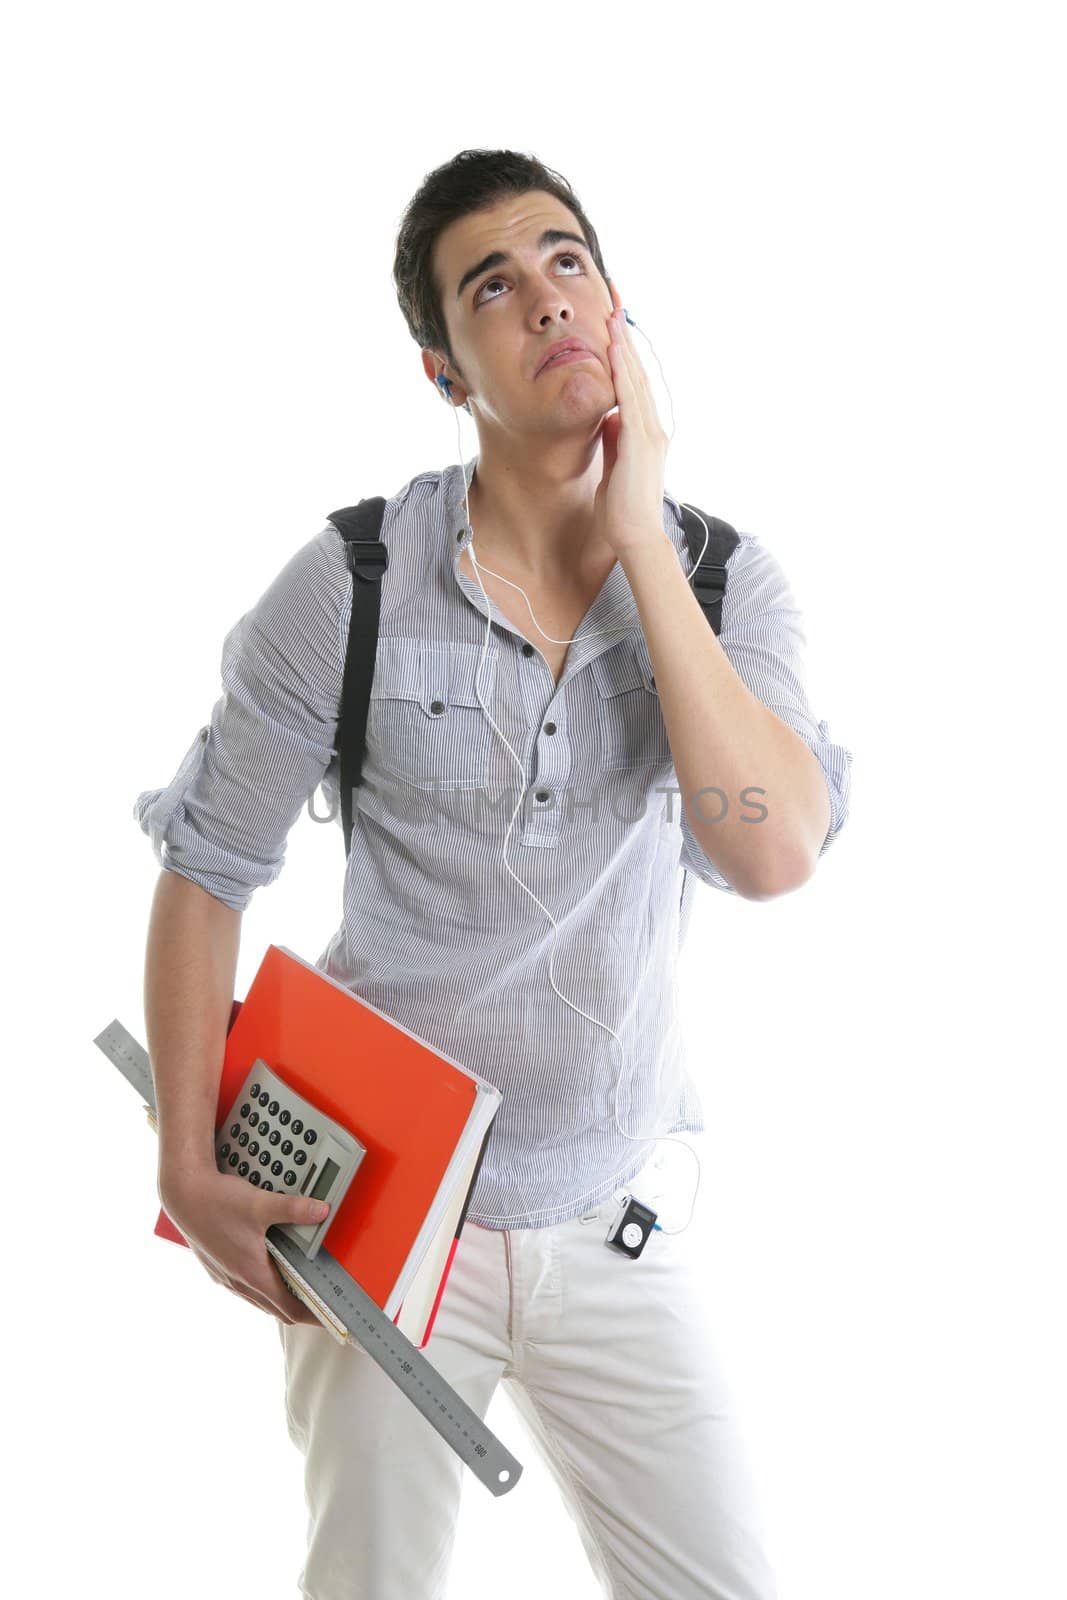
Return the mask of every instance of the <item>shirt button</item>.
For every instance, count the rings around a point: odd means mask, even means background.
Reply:
[[[557,725],[553,722],[549,721],[544,726],[544,731],[548,734],[553,734],[556,730]]]
[[[522,645],[522,653],[528,657],[534,653],[534,647],[528,641],[524,641]]]
[[[434,700],[431,704],[430,709],[433,714],[440,714],[444,709],[444,703],[439,700]]]
[[[550,797],[550,791],[544,790],[537,790],[535,797],[539,802],[547,801]]]

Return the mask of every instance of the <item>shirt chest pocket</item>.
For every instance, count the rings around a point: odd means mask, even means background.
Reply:
[[[367,755],[376,765],[411,785],[432,790],[474,788],[488,785],[491,742],[497,737],[482,707],[482,701],[496,720],[494,697],[498,646],[483,652],[482,645],[380,636],[367,718]]]
[[[668,737],[646,647],[634,639],[626,639],[595,658],[591,664],[593,678],[599,693],[601,767],[607,769],[653,766],[669,763],[672,758]]]

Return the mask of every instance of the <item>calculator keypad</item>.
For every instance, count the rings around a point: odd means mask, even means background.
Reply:
[[[364,1146],[350,1131],[333,1122],[288,1087],[261,1061],[255,1062],[226,1122],[215,1135],[218,1163],[261,1189],[314,1194],[331,1201],[331,1217],[322,1225],[284,1224],[313,1254],[366,1151]]]

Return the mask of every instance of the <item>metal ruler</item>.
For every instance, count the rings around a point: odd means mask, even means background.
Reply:
[[[313,1308],[325,1312],[346,1343],[358,1343],[393,1381],[495,1497],[513,1489],[524,1469],[479,1417],[323,1245],[314,1260],[309,1260],[297,1243],[273,1225],[266,1230],[266,1243],[293,1292],[311,1306],[312,1301],[297,1285],[301,1281],[321,1304]],[[154,1127],[156,1107],[154,1085],[148,1053],[116,1018],[93,1041],[145,1101]],[[287,1262],[298,1281],[285,1272]]]

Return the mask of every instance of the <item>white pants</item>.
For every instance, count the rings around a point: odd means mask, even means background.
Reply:
[[[501,1378],[558,1486],[608,1600],[774,1600],[776,1594],[741,1433],[715,1347],[713,1296],[699,1252],[689,1249],[697,1224],[677,1236],[655,1230],[635,1261],[604,1243],[619,1202],[613,1197],[583,1217],[544,1228],[496,1231],[466,1221],[430,1339],[422,1353],[483,1419]],[[288,1428],[304,1456],[309,1545],[298,1588],[310,1600],[445,1600],[460,1496],[467,1467],[360,1347],[339,1345],[321,1328],[278,1323],[285,1355]],[[661,1144],[657,1155],[625,1189],[658,1211],[667,1228],[684,1225],[697,1167],[676,1145]],[[504,1575],[487,1573],[485,1593],[505,1592]],[[522,1460],[522,1438],[502,1441]]]

